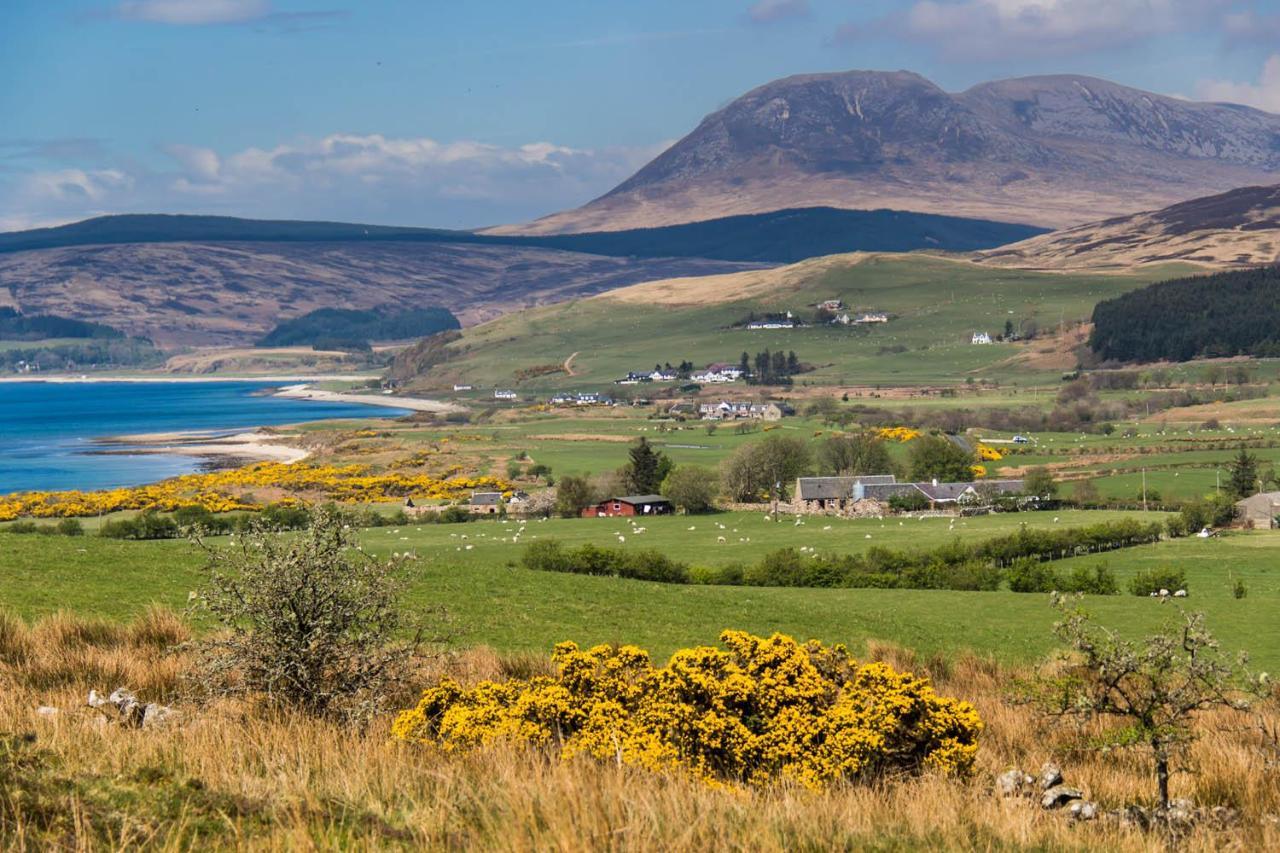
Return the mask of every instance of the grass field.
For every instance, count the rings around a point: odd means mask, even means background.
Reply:
[[[1034,321],[1042,330],[1089,318],[1095,303],[1169,275],[1172,269],[1152,269],[1133,276],[1044,274],[986,268],[964,262],[923,255],[842,256],[753,276],[770,276],[771,287],[734,286],[739,279],[705,279],[705,285],[684,288],[693,296],[659,305],[644,299],[646,284],[631,294],[608,295],[521,312],[466,331],[455,347],[460,355],[430,374],[423,387],[444,388],[457,379],[486,386],[511,385],[516,369],[560,363],[576,352],[572,376],[559,372],[527,382],[527,389],[606,387],[620,375],[659,363],[736,361],[742,351],[793,350],[818,369],[802,378],[809,383],[837,385],[956,383],[971,375],[1021,383],[1056,381],[1062,370],[1056,367],[1000,365],[1025,349],[1011,344],[972,346],[969,339],[974,331],[1001,332],[1006,321]],[[829,327],[757,331],[728,328],[752,310],[811,313],[810,305],[837,297],[854,310],[880,310],[895,315],[891,323],[869,330]]]
[[[365,531],[361,539],[372,553],[412,551],[420,556],[411,573],[409,605],[443,604],[449,610],[451,642],[459,646],[487,644],[501,650],[544,650],[559,640],[636,642],[663,656],[678,646],[711,641],[727,626],[767,633],[775,629],[858,646],[867,639],[892,641],[925,654],[969,649],[1010,662],[1026,662],[1049,651],[1052,614],[1045,595],[903,590],[823,590],[663,585],[643,582],[533,572],[517,567],[525,542],[544,537],[571,543],[589,541],[626,548],[653,547],[694,563],[755,559],[772,547],[810,542],[823,549],[855,551],[874,544],[924,547],[953,538],[983,538],[1013,529],[1028,516],[999,516],[972,520],[951,533],[946,520],[892,522],[812,519],[803,526],[767,523],[756,513],[646,520],[647,533],[636,536],[619,519],[530,522],[519,546],[508,541],[518,525],[490,521]],[[199,582],[197,553],[185,542],[122,542],[91,537],[73,538],[0,535],[0,604],[28,617],[64,609],[116,619],[132,618],[153,600],[180,609]],[[1105,561],[1123,584],[1140,567],[1176,565],[1187,570],[1190,608],[1206,612],[1210,624],[1229,648],[1247,649],[1262,668],[1280,666],[1280,635],[1269,628],[1280,607],[1280,572],[1272,559],[1280,534],[1256,533],[1206,540],[1179,540],[1059,563],[1060,568]],[[1133,632],[1154,628],[1172,607],[1126,595],[1089,598],[1088,607],[1109,623]],[[1101,520],[1103,513],[1061,513],[1059,525]],[[719,545],[715,539],[736,527],[749,544]],[[1245,582],[1249,596],[1238,601],[1231,594],[1236,578]],[[628,541],[617,543],[620,529]]]

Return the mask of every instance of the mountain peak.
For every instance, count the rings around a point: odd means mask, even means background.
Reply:
[[[645,227],[793,207],[888,208],[1026,222],[1055,227],[1153,208],[1247,184],[1269,183],[1280,174],[1280,116],[1242,107],[1186,101],[1080,75],[1049,75],[994,81],[951,94],[913,71],[855,71],[794,75],[756,87],[703,119],[691,132],[613,190],[585,207],[504,231],[536,233]]]

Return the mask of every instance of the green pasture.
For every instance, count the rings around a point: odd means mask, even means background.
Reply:
[[[524,544],[542,536],[572,543],[591,541],[626,548],[654,547],[691,562],[756,559],[772,546],[813,543],[819,549],[854,550],[879,544],[901,547],[936,545],[953,537],[980,538],[1011,530],[1025,521],[1052,525],[1052,514],[989,517],[958,524],[953,532],[948,520],[890,522],[811,519],[798,528],[788,519],[778,526],[750,513],[640,520],[648,532],[636,535],[623,520],[529,521],[518,545],[510,541],[520,525],[485,521],[461,525],[425,525],[364,531],[362,541],[372,553],[416,552],[407,600],[410,607],[443,604],[450,613],[450,642],[455,645],[488,644],[501,649],[545,650],[558,640],[637,642],[661,656],[690,643],[711,642],[722,628],[739,627],[759,632],[780,631],[847,643],[858,649],[867,638],[895,642],[927,654],[972,650],[1014,663],[1035,659],[1050,650],[1053,614],[1046,596],[1000,592],[793,589],[685,586],[533,572],[518,567]],[[74,538],[0,534],[0,604],[30,618],[62,609],[114,619],[127,619],[155,600],[180,610],[199,583],[199,555],[185,542],[120,542],[91,536]],[[1064,571],[1079,563],[1106,562],[1124,582],[1141,567],[1173,565],[1186,569],[1190,596],[1181,604],[1204,613],[1228,649],[1248,649],[1259,668],[1280,666],[1280,635],[1273,628],[1280,601],[1280,573],[1274,557],[1280,546],[1279,533],[1243,533],[1207,540],[1179,540],[1056,563]],[[1127,632],[1147,631],[1174,614],[1176,605],[1126,595],[1088,598],[1085,605],[1103,620]],[[1079,524],[1116,516],[1097,513],[1059,513],[1059,524]],[[716,538],[734,529],[752,543],[720,544]],[[1238,578],[1246,584],[1247,597],[1236,600],[1231,589]]]

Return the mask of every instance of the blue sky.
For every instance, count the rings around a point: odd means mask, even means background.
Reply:
[[[0,10],[0,230],[67,221],[110,212],[195,212],[463,227],[526,219],[587,201],[612,187],[715,109],[750,88],[787,74],[860,68],[916,70],[951,91],[997,77],[1062,72],[1090,74],[1165,94],[1240,102],[1280,112],[1280,0],[568,0],[564,2],[399,0],[4,0]]]

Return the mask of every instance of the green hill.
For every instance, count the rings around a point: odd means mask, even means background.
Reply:
[[[546,248],[617,257],[694,257],[721,260],[787,263],[810,257],[850,251],[909,251],[919,249],[966,251],[991,248],[1042,234],[1046,229],[1004,222],[886,210],[860,211],[817,207],[722,218],[674,226],[623,231],[525,237],[482,234],[468,231],[326,222],[254,220],[229,217],[149,214],[105,216],[56,227],[0,234],[0,253],[98,244],[197,242],[426,242]]]
[[[934,383],[952,385],[969,378],[994,380],[1002,384],[1055,381],[1075,363],[1071,351],[1055,352],[1057,329],[1087,321],[1095,304],[1170,275],[1172,267],[1157,268],[1130,275],[1069,275],[984,268],[961,260],[918,255],[850,255],[816,259],[789,267],[641,284],[593,297],[517,313],[464,331],[460,338],[418,363],[429,368],[413,372],[414,350],[404,353],[401,378],[411,387],[438,390],[458,381],[533,390],[613,388],[613,380],[632,370],[650,369],[657,363],[737,362],[742,352],[792,350],[814,370],[797,376],[796,385],[890,386]],[[840,298],[848,312],[873,311],[889,313],[890,322],[865,326],[812,324],[790,329],[752,330],[734,326],[751,312],[792,312],[800,320],[813,320],[819,302]],[[975,331],[1000,336],[1008,323],[1019,333],[1034,332],[1034,340],[977,345],[970,342]],[[574,354],[568,373],[563,363]]]

